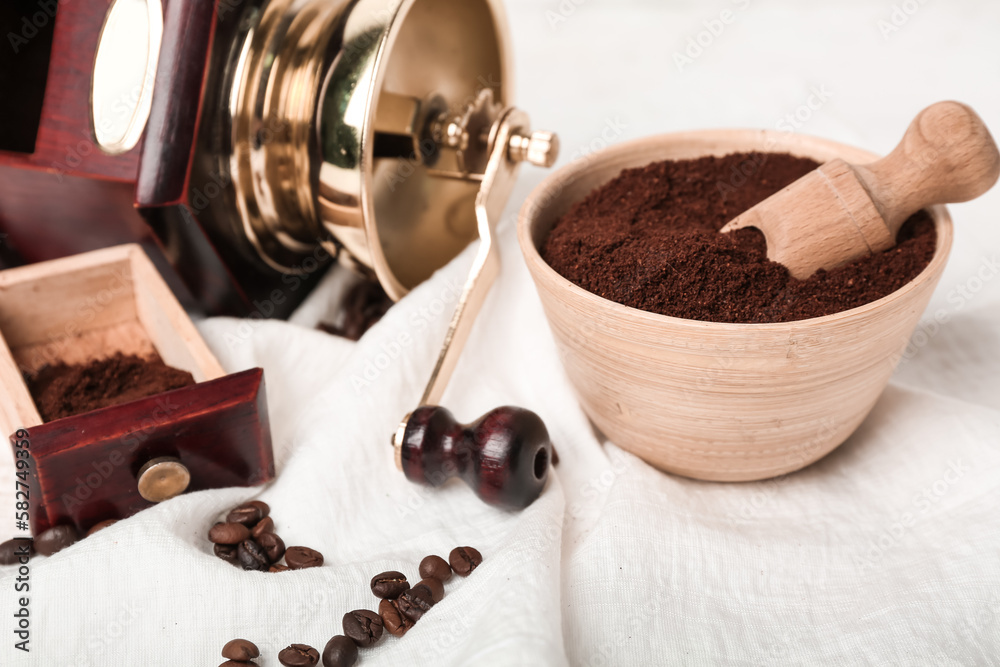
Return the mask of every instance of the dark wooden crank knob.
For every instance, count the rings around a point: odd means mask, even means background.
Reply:
[[[473,424],[461,425],[446,408],[425,405],[410,414],[401,425],[393,440],[397,465],[412,482],[438,487],[456,475],[463,479],[485,503],[509,509],[522,509],[529,505],[540,495],[546,482],[552,455],[552,446],[546,426],[540,417],[531,411],[515,407],[500,407],[488,413]]]

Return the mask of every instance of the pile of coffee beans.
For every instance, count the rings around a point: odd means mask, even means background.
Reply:
[[[419,565],[418,570],[421,580],[411,588],[404,575],[398,572],[385,572],[373,578],[371,584],[372,593],[380,598],[379,611],[385,629],[394,636],[401,637],[426,613],[444,597],[444,583],[450,579],[453,572],[466,577],[483,561],[480,552],[470,547],[459,547],[451,551],[448,562],[436,555],[426,556]]]
[[[481,552],[471,547],[459,547],[452,550],[447,561],[435,555],[426,556],[419,565],[420,582],[411,587],[405,575],[397,571],[388,571],[374,576],[369,583],[372,593],[381,600],[378,613],[368,610],[355,610],[345,614],[342,620],[343,634],[329,639],[321,655],[314,647],[303,644],[293,644],[279,652],[278,660],[284,667],[314,667],[322,661],[323,667],[354,667],[359,657],[359,649],[374,646],[385,632],[400,638],[435,605],[444,598],[444,585],[454,573],[466,577],[484,561]],[[228,660],[219,667],[234,667],[238,665],[254,665],[253,659],[259,657],[259,651],[255,645],[245,639],[234,639],[224,646],[222,656]]]
[[[214,545],[214,552],[217,557],[245,570],[277,572],[304,569],[321,566],[324,561],[322,553],[310,548],[301,546],[286,547],[282,539],[274,531],[274,522],[270,515],[270,507],[262,501],[251,501],[230,510],[223,521],[214,524],[208,533],[208,538]],[[283,557],[286,564],[280,563]]]
[[[17,563],[19,556],[23,554],[23,547],[25,542],[29,543],[29,555],[37,555],[50,556],[75,543],[81,539],[80,534],[74,526],[68,525],[59,525],[48,529],[33,539],[23,538],[16,538],[0,543],[0,565],[12,565]],[[86,532],[87,537],[117,522],[113,519],[103,521],[93,526]]]

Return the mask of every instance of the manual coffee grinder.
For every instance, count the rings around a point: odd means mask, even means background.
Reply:
[[[499,408],[469,427],[457,424],[445,409],[431,406],[440,400],[475,318],[499,270],[499,250],[494,241],[495,226],[510,195],[522,161],[549,168],[557,158],[558,142],[554,133],[531,131],[527,114],[511,105],[510,45],[499,0],[373,0],[351,3],[274,0],[263,7],[256,30],[248,31],[227,100],[233,143],[223,154],[230,169],[241,224],[235,238],[250,245],[265,263],[282,272],[291,272],[319,246],[340,253],[375,275],[391,299],[398,299],[454,257],[479,235],[480,247],[419,408],[405,418],[393,440],[397,464],[412,481],[437,485],[458,474],[486,501],[506,507],[525,507],[543,490],[552,454],[546,428],[536,414],[517,408]]]
[[[473,427],[458,427],[444,410],[426,407],[439,399],[500,263],[492,233],[522,162],[551,167],[559,151],[555,134],[531,131],[528,115],[512,105],[511,49],[501,0],[168,0],[79,0],[58,5],[54,16],[43,101],[36,119],[22,122],[32,146],[0,146],[0,225],[27,260],[36,260],[141,238],[151,228],[157,240],[146,247],[164,256],[198,304],[208,312],[283,314],[304,297],[319,267],[336,256],[378,280],[392,300],[399,299],[479,237],[481,246],[420,408],[405,420],[394,439],[398,464],[412,480],[438,484],[451,473],[463,475],[487,501],[509,506],[526,506],[541,492],[552,453],[544,426],[534,414],[514,409],[497,410]],[[25,92],[38,92],[39,81],[20,81]]]

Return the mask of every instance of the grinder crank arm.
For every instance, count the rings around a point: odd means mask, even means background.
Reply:
[[[534,412],[516,407],[499,407],[469,425],[459,424],[447,409],[437,406],[451,377],[478,314],[500,270],[500,257],[495,238],[496,225],[513,190],[521,158],[515,159],[511,152],[528,140],[520,132],[528,129],[529,118],[523,111],[511,108],[505,111],[497,123],[492,149],[475,205],[480,242],[479,249],[445,337],[442,348],[418,408],[404,418],[393,438],[396,465],[411,481],[437,487],[456,476],[460,477],[488,504],[513,509],[525,508],[539,496],[546,482],[552,454],[552,446],[544,422]]]

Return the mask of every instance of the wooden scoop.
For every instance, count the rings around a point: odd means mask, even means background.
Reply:
[[[898,229],[914,213],[930,205],[969,201],[991,189],[1000,175],[1000,152],[985,125],[977,114],[965,104],[949,101],[933,104],[918,115],[895,150],[884,159],[865,165],[851,165],[840,159],[832,160],[729,222],[720,232],[726,233],[746,227],[757,227],[766,237],[769,258],[786,266],[794,277],[804,280],[820,269],[829,269],[895,246]]]

